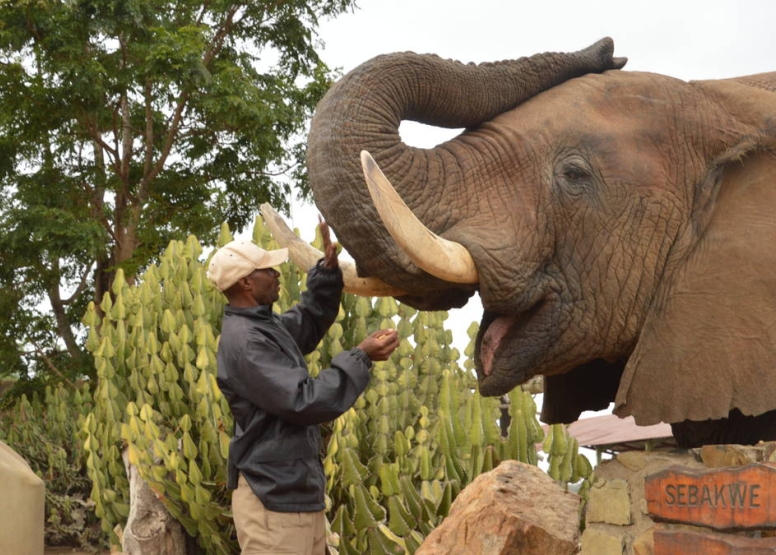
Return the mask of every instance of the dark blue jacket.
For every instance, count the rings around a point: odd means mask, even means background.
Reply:
[[[314,350],[338,314],[343,283],[341,271],[322,268],[319,264],[308,273],[307,288],[298,304],[281,315],[273,313],[270,305],[245,308],[225,307],[217,357],[219,386],[229,403],[235,422],[235,432],[230,444],[228,467],[228,488],[235,489],[241,472],[266,509],[279,512],[310,512],[324,509],[325,479],[321,462],[321,441],[319,424],[333,420],[350,408],[369,383],[371,361],[360,348],[343,352],[334,357],[331,368],[322,370],[315,379],[309,376],[304,355]]]

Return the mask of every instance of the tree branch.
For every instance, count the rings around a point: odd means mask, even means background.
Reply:
[[[53,363],[50,358],[46,355],[44,351],[36,347],[32,352],[41,358],[49,369],[51,371],[54,373],[64,382],[70,387],[74,389],[78,389],[75,383],[74,383],[63,374]],[[28,352],[23,354],[29,354]]]
[[[94,143],[99,145],[102,150],[106,151],[114,158],[118,158],[118,153],[116,150],[103,140],[102,136],[94,121],[90,121],[87,123],[88,133],[88,137],[94,141]]]
[[[56,279],[54,283],[50,284],[47,292],[55,318],[58,334],[62,339],[68,352],[74,359],[79,357],[81,353],[74,336],[73,331],[67,319],[64,308],[64,304],[61,299],[59,288],[59,280],[61,276],[59,261],[56,257],[51,260],[51,270]]]
[[[153,107],[152,84],[151,79],[147,77],[145,84],[144,93],[146,127],[145,136],[145,148],[144,175],[150,174],[153,162],[153,142],[154,138],[153,117]]]
[[[130,178],[130,164],[132,157],[132,144],[133,140],[129,104],[128,98],[125,91],[121,96],[121,105],[120,109],[122,122],[121,135],[122,147],[120,176],[122,180],[128,186]]]
[[[223,24],[215,34],[211,47],[203,58],[203,63],[205,66],[209,65],[216,55],[222,49],[224,40],[231,30],[234,22],[233,19],[239,8],[235,6],[228,12]]]
[[[141,203],[146,201],[147,193],[147,188],[151,182],[163,169],[181,125],[182,117],[185,108],[190,96],[188,92],[183,91],[180,96],[172,118],[170,124],[160,156],[150,172],[144,172],[144,176],[141,184],[141,189],[138,194],[138,198]],[[216,34],[210,49],[206,52],[203,58],[203,64],[207,67],[221,49],[225,38],[231,29],[233,24],[233,19],[239,8],[240,7],[232,7],[228,13],[223,24],[219,29]]]
[[[61,303],[65,306],[69,305],[77,299],[80,295],[86,288],[88,284],[88,277],[90,274],[91,267],[87,267],[83,273],[81,278],[79,284],[71,296],[66,299],[61,299]]]

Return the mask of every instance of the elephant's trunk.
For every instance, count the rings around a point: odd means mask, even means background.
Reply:
[[[469,148],[458,137],[433,149],[418,149],[403,144],[399,135],[399,124],[406,119],[443,127],[474,127],[514,107],[542,91],[576,76],[621,67],[625,60],[612,58],[613,44],[610,39],[604,39],[584,50],[574,53],[547,53],[512,61],[478,65],[467,65],[433,56],[404,53],[379,56],[355,69],[335,84],[318,106],[308,139],[308,169],[316,203],[346,249],[354,255],[361,275],[376,275],[391,284],[421,297],[447,289],[443,302],[429,301],[435,308],[448,308],[466,301],[474,287],[462,288],[433,277],[420,270],[394,243],[371,204],[360,166],[360,151],[369,151],[413,212],[428,228],[440,235],[465,219],[466,211],[460,200],[456,210],[440,210],[439,206],[450,206],[449,198],[464,198],[476,191],[465,181],[478,173],[476,169],[460,167],[457,153]],[[449,290],[459,288],[458,296]],[[415,305],[428,305],[419,299]]]

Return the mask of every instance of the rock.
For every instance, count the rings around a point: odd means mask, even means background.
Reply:
[[[637,472],[643,469],[646,465],[649,452],[643,451],[628,451],[617,454],[616,459],[628,469],[633,472]]]
[[[582,537],[580,555],[622,555],[624,552],[624,540],[623,536],[619,531],[615,532],[606,529],[590,528],[586,528]]]
[[[755,445],[708,445],[695,449],[698,453],[705,466],[709,468],[717,468],[727,466],[740,466],[755,462],[776,462],[776,442],[761,442]]]
[[[453,555],[457,554],[500,555],[572,555],[578,551],[580,497],[563,490],[546,474],[537,467],[515,461],[504,461],[493,471],[480,475],[455,498],[447,519],[434,529],[417,551],[415,555]]]
[[[634,540],[632,546],[634,555],[654,555],[654,539],[655,527],[653,526],[643,532],[637,537]]]
[[[597,522],[624,526],[632,524],[631,511],[631,501],[628,488],[628,481],[620,479],[596,479],[589,493],[589,502],[587,506],[586,522]]]
[[[122,536],[122,552],[127,555],[186,555],[186,545],[185,536],[182,525],[173,518],[145,481],[141,477],[136,466],[129,464],[128,457],[125,450],[124,460],[129,480],[130,492],[130,510],[127,522]]]

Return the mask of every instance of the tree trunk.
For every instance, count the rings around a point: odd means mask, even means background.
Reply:
[[[186,535],[181,524],[174,519],[140,475],[137,467],[129,463],[127,450],[122,455],[129,480],[130,488],[130,511],[122,539],[122,550],[125,555],[186,555]]]

